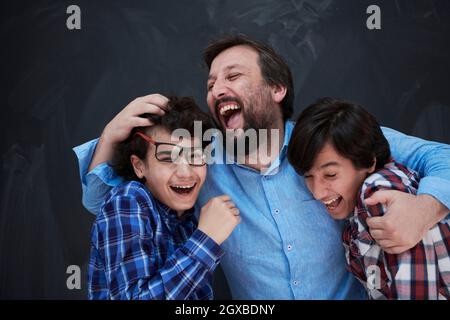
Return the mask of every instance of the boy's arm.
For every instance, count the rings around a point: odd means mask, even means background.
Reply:
[[[178,249],[166,260],[165,264],[158,268],[158,250],[154,247],[155,243],[149,216],[151,209],[147,206],[140,206],[135,198],[127,196],[117,196],[105,204],[98,217],[94,229],[93,242],[100,256],[104,257],[107,282],[113,299],[130,300],[171,299],[188,299],[196,289],[209,285],[208,277],[216,267],[223,252],[219,245],[200,230],[196,230],[182,247]]]
[[[366,203],[372,205],[383,202],[387,207],[387,214],[383,217],[372,218],[367,221],[373,237],[378,241],[387,240],[391,247],[382,247],[386,252],[398,254],[411,248],[417,244],[431,227],[446,217],[450,210],[450,146],[409,136],[388,128],[382,128],[390,146],[393,158],[406,166],[418,172],[422,178],[420,182],[417,196],[395,191],[376,192]]]
[[[167,98],[158,94],[155,94],[137,98],[131,102],[106,125],[100,138],[89,142],[74,148],[76,154],[79,162],[80,177],[82,184],[82,202],[86,209],[94,214],[98,213],[105,196],[111,188],[117,185],[122,181],[107,164],[111,159],[115,145],[126,139],[134,127],[152,125],[152,122],[146,118],[141,118],[140,115],[147,113],[162,115],[167,107]]]

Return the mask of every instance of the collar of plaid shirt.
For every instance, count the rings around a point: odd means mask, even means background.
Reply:
[[[157,208],[156,209],[161,215],[162,220],[163,220],[167,227],[173,226],[190,221],[192,221],[196,225],[197,222],[195,216],[195,207],[191,208],[192,209],[186,210],[179,218],[177,212],[158,200],[146,189],[149,194],[151,198],[153,198]]]

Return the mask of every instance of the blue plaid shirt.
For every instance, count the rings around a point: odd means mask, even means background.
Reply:
[[[175,211],[156,200],[144,185],[136,181],[123,183],[112,189],[106,198],[92,227],[91,250],[88,278],[90,299],[213,299],[213,294],[211,285],[212,273],[224,252],[219,245],[201,231],[196,229],[197,223],[193,209],[186,211],[179,219]]]

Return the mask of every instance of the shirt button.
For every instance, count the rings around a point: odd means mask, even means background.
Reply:
[[[292,250],[292,245],[289,244],[287,247],[287,250],[290,251]]]
[[[280,212],[280,210],[279,209],[275,209],[274,212],[277,216]]]
[[[293,283],[296,287],[298,285],[298,281],[296,280],[294,280]]]

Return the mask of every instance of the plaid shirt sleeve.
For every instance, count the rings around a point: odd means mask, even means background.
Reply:
[[[383,169],[371,177],[371,181],[366,181],[363,185],[354,216],[350,222],[350,226],[344,233],[344,242],[350,244],[348,250],[348,258],[350,271],[366,285],[370,297],[374,299],[436,299],[448,297],[449,275],[450,266],[448,249],[450,243],[448,223],[440,223],[430,230],[420,243],[411,249],[399,255],[385,253],[370,235],[366,220],[370,216],[383,216],[387,210],[384,205],[368,206],[363,201],[379,190],[398,190],[416,195],[418,184],[418,178],[415,173],[396,163],[387,170]]]
[[[174,251],[161,268],[156,268],[160,253],[153,241],[154,234],[151,227],[152,209],[148,205],[140,203],[136,198],[126,195],[116,195],[106,202],[98,216],[93,228],[93,246],[97,254],[103,258],[106,277],[106,284],[109,289],[111,299],[140,299],[144,300],[155,299],[188,299],[195,290],[208,284],[208,277],[217,265],[223,253],[222,249],[208,236],[197,229],[182,247]]]
[[[349,270],[359,279],[368,290],[369,296],[373,299],[382,299],[387,297],[389,293],[389,276],[386,272],[384,257],[383,252],[369,233],[369,228],[366,222],[368,217],[384,215],[386,209],[384,205],[380,204],[373,206],[367,206],[363,201],[368,198],[374,193],[379,190],[390,190],[388,185],[383,186],[380,179],[370,184],[365,183],[358,198],[354,216],[350,219],[350,223],[344,232],[343,239],[346,246],[346,251]],[[376,279],[378,283],[371,283],[370,275],[366,274],[375,266],[380,272],[380,276]]]

